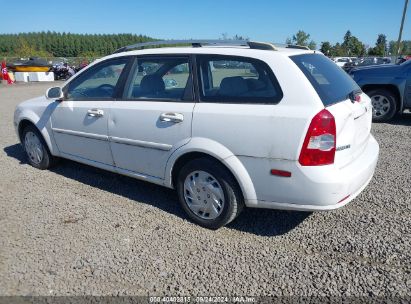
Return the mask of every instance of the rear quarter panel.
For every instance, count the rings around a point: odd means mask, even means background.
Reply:
[[[194,107],[193,122],[193,137],[208,138],[223,145],[236,156],[244,156],[262,158],[294,160],[298,159],[299,152],[306,130],[311,119],[323,106],[317,94],[314,89],[300,70],[287,56],[269,52],[264,58],[256,58],[263,60],[270,66],[280,85],[283,92],[283,99],[277,104],[240,104],[200,102]]]

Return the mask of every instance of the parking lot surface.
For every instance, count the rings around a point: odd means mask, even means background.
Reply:
[[[255,295],[340,296],[411,296],[411,114],[406,114],[389,124],[373,124],[373,132],[380,145],[380,158],[374,178],[362,194],[345,208],[331,212],[311,213],[245,209],[236,221],[217,231],[210,231],[191,223],[179,207],[176,194],[171,190],[69,161],[64,161],[50,171],[40,171],[28,165],[14,131],[12,120],[15,106],[25,99],[43,94],[51,84],[17,84],[10,86],[0,84],[0,295]]]

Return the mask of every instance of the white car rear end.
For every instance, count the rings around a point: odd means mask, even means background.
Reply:
[[[305,128],[306,132],[301,145],[298,161],[294,162],[284,162],[286,166],[282,166],[276,161],[272,161],[270,165],[276,168],[281,167],[283,171],[291,173],[289,179],[281,177],[271,183],[265,182],[261,188],[271,189],[271,195],[267,195],[257,202],[258,207],[272,207],[284,209],[305,210],[328,210],[341,207],[356,197],[372,178],[378,158],[379,146],[370,132],[371,128],[372,110],[369,97],[360,90],[350,77],[322,55],[312,54],[305,54],[290,57],[298,66],[315,89],[323,106]]]

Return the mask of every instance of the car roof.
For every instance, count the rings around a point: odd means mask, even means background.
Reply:
[[[204,46],[200,47],[167,47],[136,50],[126,51],[112,54],[99,59],[98,61],[119,57],[126,56],[151,55],[172,54],[202,54],[225,55],[248,57],[259,58],[273,55],[274,56],[278,55],[283,56],[289,56],[301,54],[308,54],[317,53],[322,54],[321,52],[312,50],[298,49],[282,47],[276,47],[276,50],[272,50],[250,49],[249,47],[235,46],[230,47],[224,46]]]

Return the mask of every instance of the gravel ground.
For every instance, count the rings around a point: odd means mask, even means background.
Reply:
[[[49,84],[18,84],[12,86],[0,85],[0,295],[235,295],[362,296],[411,296],[411,167],[410,163],[411,139],[411,114],[404,115],[391,124],[373,124],[373,132],[380,144],[381,154],[375,176],[364,192],[348,206],[340,210],[321,213],[308,213],[246,209],[236,221],[217,231],[209,231],[189,222],[178,206],[176,195],[171,190],[69,161],[64,161],[51,171],[39,171],[27,164],[13,129],[12,118],[15,105],[24,100],[44,93]]]

